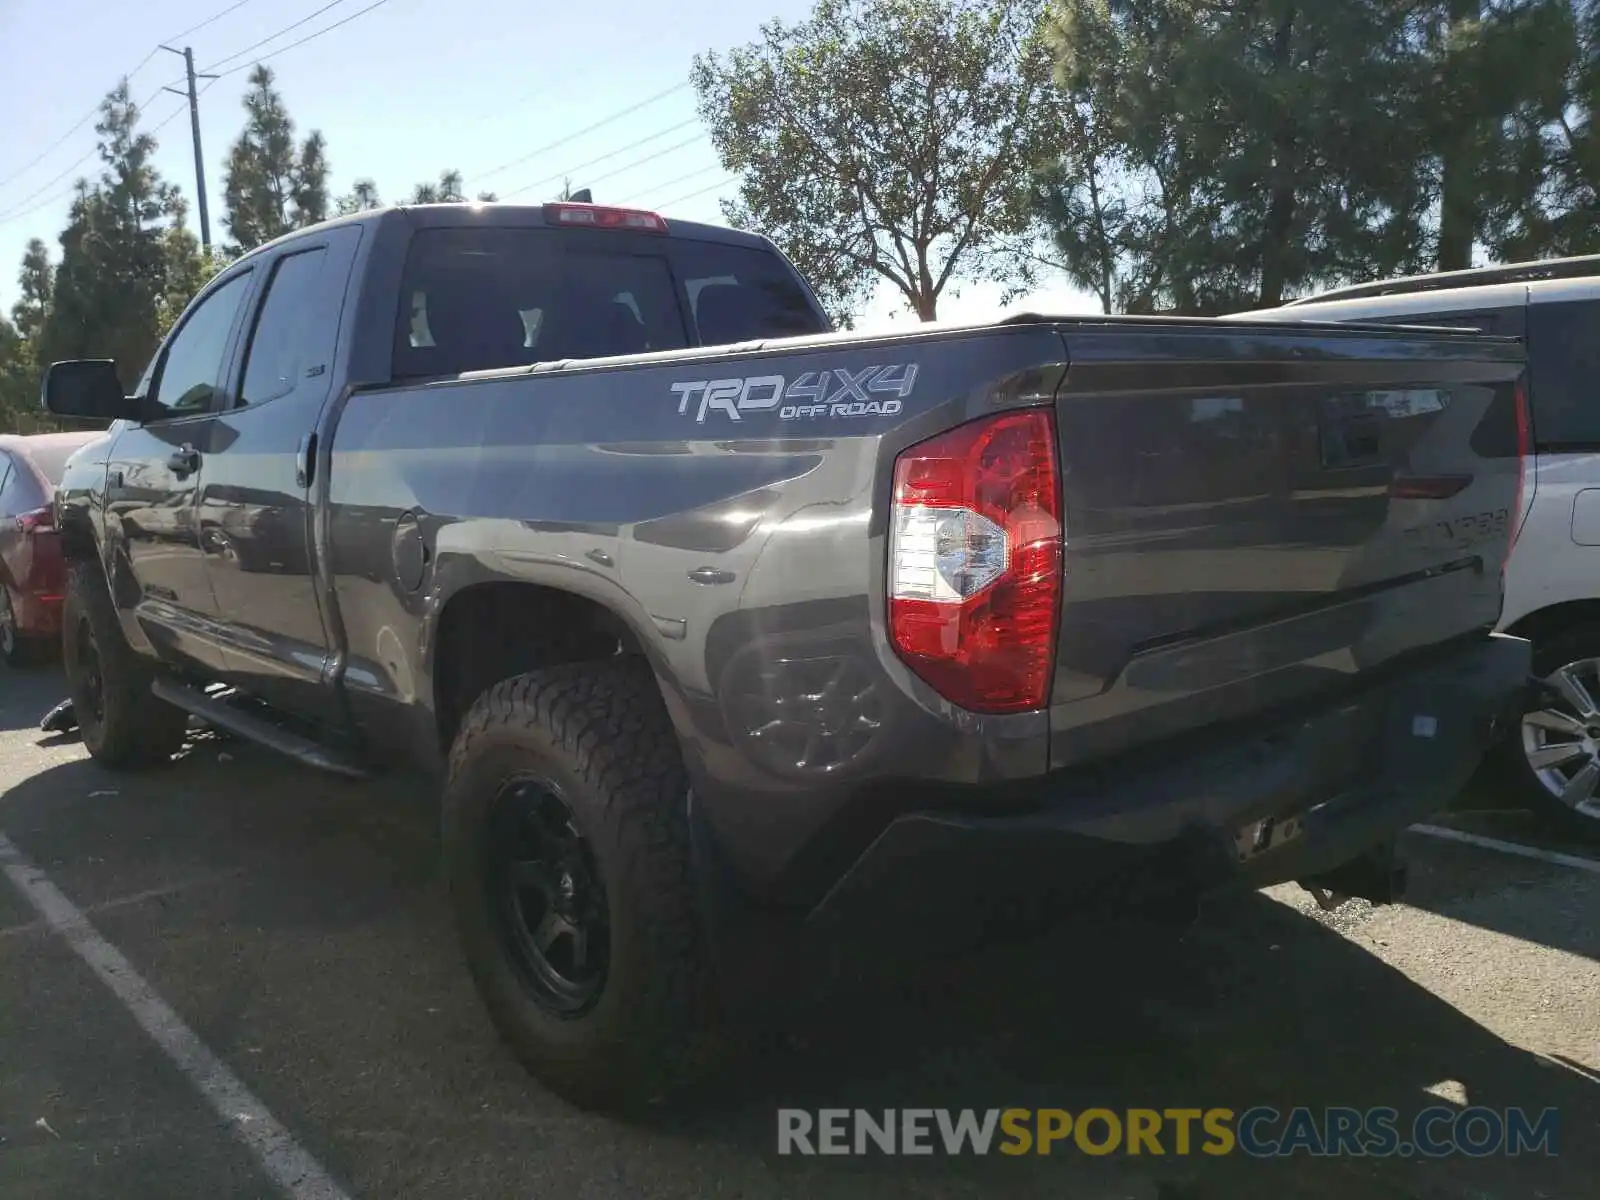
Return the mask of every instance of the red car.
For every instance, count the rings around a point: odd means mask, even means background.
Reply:
[[[65,569],[54,521],[53,495],[69,457],[81,447],[105,435],[100,431],[24,435],[0,435],[0,586],[0,657],[13,666],[36,660],[54,650],[59,639]]]

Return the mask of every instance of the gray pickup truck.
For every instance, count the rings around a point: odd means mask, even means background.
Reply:
[[[1329,904],[1352,894],[1390,901],[1403,881],[1394,839],[1462,785],[1525,685],[1528,643],[1496,634],[1504,564],[1520,519],[1526,421],[1518,343],[1455,331],[1183,319],[1013,319],[868,336],[834,333],[804,281],[764,238],[628,210],[558,203],[539,207],[442,205],[359,214],[293,233],[230,264],[189,306],[130,395],[108,361],[54,363],[43,386],[50,412],[111,424],[108,435],[73,460],[59,489],[57,518],[70,568],[62,642],[71,694],[89,753],[115,767],[168,761],[193,717],[351,776],[392,767],[440,774],[445,871],[466,959],[498,1028],[538,1079],[583,1105],[626,1105],[681,1077],[726,1019],[801,962],[838,963],[840,948],[995,931],[1014,913],[1059,913],[1112,897],[1167,902],[1298,879]]]

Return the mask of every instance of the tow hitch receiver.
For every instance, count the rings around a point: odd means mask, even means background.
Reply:
[[[1392,840],[1331,870],[1299,880],[1300,885],[1310,893],[1324,911],[1333,911],[1354,898],[1364,899],[1375,905],[1385,905],[1399,902],[1404,896],[1408,878],[1407,864],[1398,855],[1396,842]]]

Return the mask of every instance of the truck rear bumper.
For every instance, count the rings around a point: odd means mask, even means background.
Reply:
[[[851,947],[939,945],[978,932],[1003,933],[1009,914],[1100,910],[1101,904],[1195,897],[1316,876],[1387,842],[1410,824],[1443,807],[1470,778],[1498,729],[1511,719],[1529,672],[1529,642],[1496,634],[1456,649],[1425,669],[1410,671],[1355,698],[1244,742],[1231,737],[1226,746],[1132,772],[1067,770],[1042,778],[1026,811],[1000,817],[917,810],[893,819],[806,916],[802,939],[836,960]]]

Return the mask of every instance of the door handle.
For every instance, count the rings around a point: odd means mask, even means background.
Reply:
[[[198,451],[191,445],[186,444],[173,452],[167,461],[168,468],[176,474],[181,476],[194,473],[199,470],[201,463],[201,457]]]
[[[308,488],[313,481],[317,444],[317,436],[314,432],[303,436],[299,442],[296,454],[296,485],[301,488]]]

